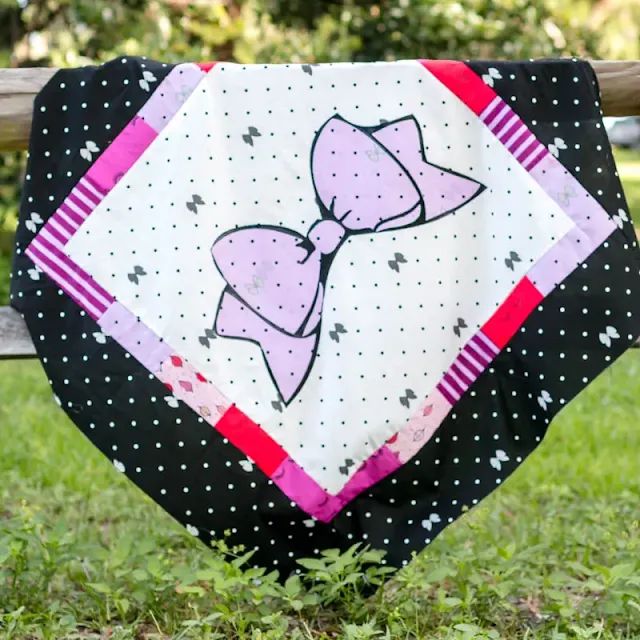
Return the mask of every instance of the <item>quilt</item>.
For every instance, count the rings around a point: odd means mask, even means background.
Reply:
[[[385,551],[388,565],[400,568],[450,523],[502,483],[541,441],[553,416],[638,338],[640,253],[602,121],[597,81],[589,64],[576,59],[521,62],[418,60],[372,63],[245,65],[222,62],[169,65],[141,58],[120,58],[101,66],[59,71],[36,98],[12,282],[12,305],[23,314],[60,407],[113,464],[205,543],[220,537],[254,552],[251,562],[289,575],[299,558],[360,542]]]

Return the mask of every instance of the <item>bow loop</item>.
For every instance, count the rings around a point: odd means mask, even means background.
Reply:
[[[320,281],[320,254],[316,252],[309,253],[305,248],[306,238],[292,230],[269,227],[246,227],[229,232],[217,240],[212,250],[214,262],[233,293],[258,315],[274,326],[294,336],[303,329],[306,320],[313,309]]]
[[[259,225],[232,230],[223,234],[214,242],[212,253],[215,264],[227,284],[219,302],[215,326],[221,336],[250,340],[260,345],[270,374],[284,402],[288,404],[301,388],[311,368],[318,343],[325,281],[334,254],[349,235],[403,228],[427,222],[455,210],[477,195],[484,188],[474,180],[426,162],[419,125],[412,116],[372,127],[358,127],[336,115],[328,120],[316,134],[311,153],[312,177],[322,217],[311,226],[306,237],[291,229]]]
[[[420,194],[414,182],[393,154],[389,153],[366,129],[356,127],[338,116],[333,116],[318,132],[312,152],[312,174],[318,198],[326,210],[351,231],[372,231],[385,220],[396,217],[416,208],[420,201]]]

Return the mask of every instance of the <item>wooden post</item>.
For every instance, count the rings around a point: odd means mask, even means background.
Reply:
[[[56,69],[36,68],[27,68],[23,69],[0,69],[0,150],[14,150],[27,148],[30,129],[33,104],[34,97],[37,93],[55,73]]]
[[[38,92],[55,73],[55,69],[41,68],[26,68],[22,69],[0,69],[0,151],[26,149],[28,145],[34,97]],[[640,61],[591,61],[597,76],[601,91],[602,109],[605,116],[640,115]],[[8,307],[0,307],[0,359],[35,357],[35,350],[22,319],[18,313]]]
[[[640,61],[590,61],[597,75],[601,92],[602,108],[604,116],[619,116],[640,115]]]
[[[28,332],[26,326],[19,313],[13,309],[8,307],[0,307],[0,360],[5,359],[30,358],[36,356],[35,349]]]

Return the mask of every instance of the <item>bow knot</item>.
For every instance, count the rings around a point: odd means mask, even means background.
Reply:
[[[329,255],[335,252],[345,237],[347,231],[343,225],[336,220],[330,219],[321,219],[312,226],[308,233],[308,238],[315,248],[323,255]]]
[[[480,193],[483,187],[476,181],[428,163],[425,158],[419,125],[412,116],[372,127],[358,127],[336,115],[328,120],[316,134],[311,150],[311,168],[316,197],[323,217],[312,225],[306,236],[288,228],[258,225],[227,231],[217,238],[212,248],[214,262],[227,284],[219,302],[215,323],[216,332],[224,337],[253,341],[261,347],[269,371],[283,401],[288,404],[300,390],[310,370],[318,344],[325,284],[334,254],[348,236],[404,228],[429,222],[458,208]]]

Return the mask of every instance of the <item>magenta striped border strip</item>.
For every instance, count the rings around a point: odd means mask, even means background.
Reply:
[[[80,180],[46,224],[44,228],[57,237],[64,246],[106,194],[91,178],[88,173]]]
[[[531,171],[548,152],[545,146],[541,144],[516,113],[503,101],[501,97],[497,95],[484,110],[479,117],[526,170]]]
[[[104,197],[106,194],[91,178],[87,173],[72,190],[65,200],[60,206],[52,218],[54,223],[58,223],[58,230],[62,239],[63,237],[65,244]]]
[[[79,304],[95,319],[101,316],[113,302],[114,298],[90,276],[64,254],[65,245],[103,198],[105,194],[86,174],[74,188],[27,248],[26,253],[44,272],[51,277]]]
[[[26,250],[26,254],[78,304],[95,320],[99,319],[116,299],[64,253],[65,246],[114,185],[118,175],[124,175],[157,136],[170,119],[162,120],[154,128],[137,114],[125,127],[103,153],[95,161],[34,238]],[[163,80],[140,113],[147,112],[152,116],[159,103],[175,113],[205,74],[195,64],[177,65]],[[191,89],[183,94],[182,89]],[[183,71],[190,72],[183,76]]]
[[[484,371],[499,352],[498,347],[480,330],[466,344],[463,349],[443,376],[437,388],[452,406],[456,403],[479,376]]]

